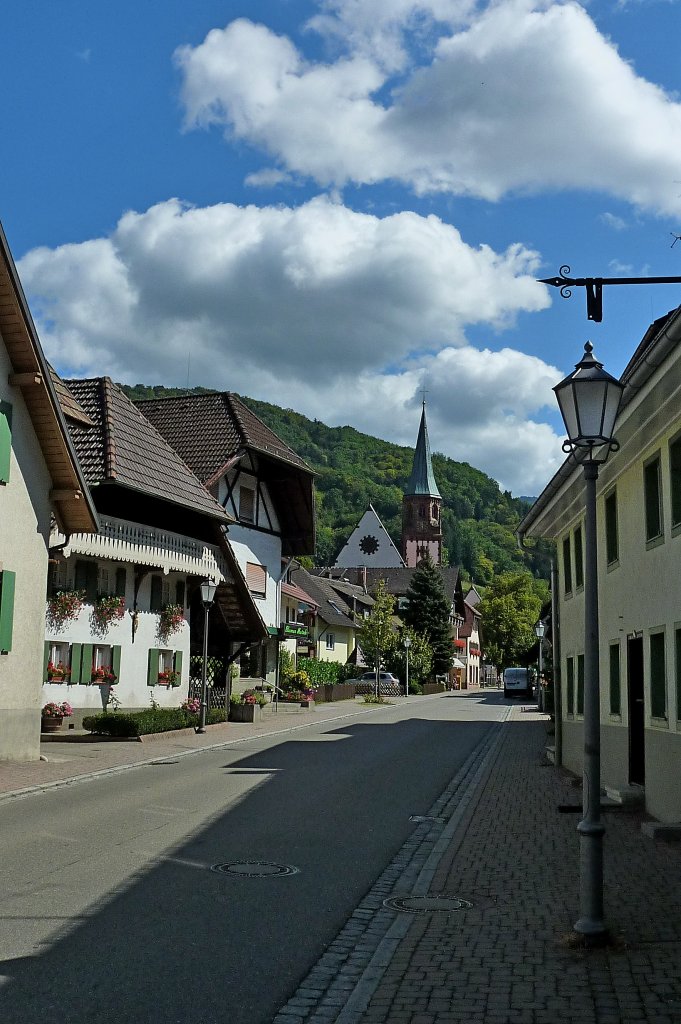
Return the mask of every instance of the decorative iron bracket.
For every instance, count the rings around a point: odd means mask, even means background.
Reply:
[[[661,284],[681,283],[681,277],[676,276],[664,277],[594,278],[572,278],[568,276],[571,272],[569,265],[562,265],[559,272],[560,276],[546,279],[540,279],[540,283],[559,288],[562,298],[569,298],[572,293],[572,287],[585,287],[587,306],[587,318],[595,322],[602,322],[602,290],[604,285]]]

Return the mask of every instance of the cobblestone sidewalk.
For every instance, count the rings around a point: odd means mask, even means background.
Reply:
[[[478,753],[477,764],[466,765],[439,813],[452,816],[453,829],[436,823],[400,854],[402,869],[414,883],[416,874],[407,871],[421,844],[430,847],[432,869],[429,892],[453,894],[470,902],[470,909],[405,915],[384,907],[389,871],[379,882],[297,993],[275,1019],[275,1024],[550,1024],[679,1024],[681,1017],[681,847],[643,837],[640,815],[619,809],[605,811],[605,905],[615,944],[605,950],[575,950],[568,940],[579,913],[577,813],[559,813],[558,805],[579,804],[582,796],[568,777],[545,762],[546,721],[516,708],[496,744]]]

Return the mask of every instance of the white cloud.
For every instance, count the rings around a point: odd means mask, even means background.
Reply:
[[[627,223],[623,218],[606,211],[601,214],[599,218],[605,225],[618,232],[626,229]]]
[[[466,5],[397,2],[381,17],[373,2],[361,18],[359,3],[335,0],[320,28],[334,24],[349,50],[330,63],[308,62],[290,41],[244,19],[210,32],[201,45],[179,49],[175,57],[182,73],[187,126],[221,125],[232,136],[265,150],[290,171],[311,177],[324,186],[399,180],[421,193],[442,191],[497,200],[509,192],[567,189],[601,190],[645,208],[668,213],[681,211],[676,180],[681,176],[681,152],[669,142],[681,133],[681,107],[660,88],[641,78],[599,31],[583,8],[572,2],[534,7],[529,0],[502,0],[471,19],[467,28],[442,30],[442,22],[453,23]],[[419,13],[441,22],[426,61],[403,72],[398,84],[389,71],[403,58],[401,28]],[[371,17],[378,19],[372,36]]]
[[[275,168],[266,168],[259,171],[247,175],[245,179],[245,184],[254,187],[262,187],[269,188],[285,182],[293,181],[290,175]]]
[[[383,218],[358,213],[320,196],[295,209],[226,205],[191,209],[174,200],[122,217],[111,237],[27,253],[19,265],[48,357],[65,376],[108,375],[120,381],[185,385],[190,364],[190,384],[225,388],[294,408],[332,424],[351,422],[362,429],[412,445],[413,397],[426,373],[437,445],[455,457],[480,465],[513,487],[520,478],[520,443],[514,460],[495,467],[484,454],[476,422],[488,432],[498,431],[510,448],[509,423],[521,434],[545,429],[527,422],[529,413],[543,404],[536,397],[561,375],[543,363],[510,351],[477,353],[466,344],[466,328],[474,323],[494,330],[512,322],[518,313],[548,307],[548,290],[536,282],[538,255],[515,244],[502,253],[467,246],[454,228],[438,219],[406,212]]]

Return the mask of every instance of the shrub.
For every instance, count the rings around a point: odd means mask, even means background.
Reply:
[[[423,694],[423,687],[421,684],[414,681],[410,679],[409,684],[409,694]]]
[[[344,666],[336,662],[320,661],[315,659],[305,658],[298,658],[298,668],[309,676],[310,681],[315,687],[324,684],[335,684],[341,681],[341,676]]]
[[[198,721],[198,715],[181,708],[165,708],[153,707],[143,711],[123,713],[115,712],[105,712],[84,718],[82,727],[96,734],[123,737],[146,735],[194,726]],[[225,709],[208,709],[206,720],[209,725],[225,721]]]

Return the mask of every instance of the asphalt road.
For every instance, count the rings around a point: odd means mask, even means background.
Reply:
[[[409,815],[426,813],[460,766],[502,714],[502,697],[493,691],[476,698],[452,696],[379,710],[372,714],[159,763],[0,804],[0,1021],[5,1024],[214,1024],[268,1024],[414,829]],[[216,872],[213,866],[253,861],[294,867],[296,873],[258,877]]]

